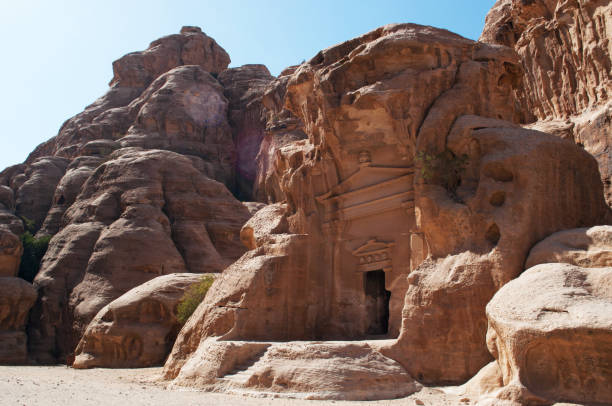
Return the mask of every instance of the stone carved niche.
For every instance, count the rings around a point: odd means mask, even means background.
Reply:
[[[371,239],[366,243],[352,252],[352,254],[358,259],[358,266],[357,271],[361,272],[365,272],[377,270],[390,271],[392,266],[392,249],[395,244],[391,243],[380,242],[375,239]]]
[[[316,197],[321,218],[323,238],[326,242],[324,258],[328,258],[321,268],[330,269],[329,319],[329,325],[326,329],[330,336],[351,339],[374,335],[390,337],[397,336],[401,322],[401,310],[407,286],[405,282],[410,266],[410,231],[415,228],[413,180],[415,176],[413,166],[396,166],[375,164],[369,151],[362,151],[354,156],[357,161],[356,169],[342,179],[334,179],[333,174],[322,171],[327,177],[321,183],[335,183]],[[377,151],[375,156],[380,163],[399,161],[388,156],[388,151]]]

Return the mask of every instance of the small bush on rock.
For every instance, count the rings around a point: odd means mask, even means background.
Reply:
[[[210,276],[203,276],[201,281],[189,287],[177,305],[177,318],[180,323],[183,324],[187,321],[204,298],[210,287],[214,281],[214,278]]]
[[[415,158],[421,162],[421,175],[426,183],[442,185],[446,190],[454,196],[461,182],[461,177],[466,167],[468,160],[468,156],[464,154],[460,156],[456,156],[451,150],[447,149],[437,154],[433,155],[421,152]]]

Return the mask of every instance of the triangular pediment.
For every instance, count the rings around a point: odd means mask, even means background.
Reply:
[[[371,239],[365,243],[365,244],[358,248],[351,253],[356,256],[362,256],[383,251],[388,249],[394,246],[394,243],[389,243],[378,241],[375,239]]]
[[[323,195],[316,197],[320,201],[342,195],[347,193],[361,190],[365,190],[373,186],[380,185],[397,180],[403,177],[414,174],[412,167],[396,167],[374,166],[362,166],[353,174],[343,181],[331,188],[331,190]]]

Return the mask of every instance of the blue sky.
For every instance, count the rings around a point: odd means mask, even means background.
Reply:
[[[472,39],[477,39],[484,24],[484,19],[495,0],[379,0],[375,1],[263,0],[168,1],[160,0],[137,1],[133,0],[46,0],[0,0],[0,36],[3,40],[0,74],[4,94],[0,98],[0,169],[23,161],[35,146],[55,135],[64,121],[79,112],[107,90],[112,74],[111,62],[129,52],[145,49],[150,42],[162,36],[179,32],[182,25],[198,25],[228,52],[232,60],[231,67],[249,63],[264,63],[274,75],[279,73],[283,68],[314,56],[319,50],[359,35],[382,25],[395,22],[410,22],[445,28]]]

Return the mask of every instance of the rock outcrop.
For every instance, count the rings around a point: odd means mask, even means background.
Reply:
[[[399,337],[380,345],[381,354],[399,363],[414,378],[427,383],[464,382],[492,359],[486,347],[486,304],[500,287],[520,274],[530,248],[546,236],[564,229],[598,224],[609,216],[594,158],[572,143],[547,134],[520,128],[512,92],[521,86],[522,71],[515,53],[506,47],[476,43],[442,30],[408,24],[387,26],[323,51],[287,74],[288,78],[271,83],[264,99],[273,120],[280,118],[285,107],[309,138],[289,141],[264,158],[256,188],[270,200],[285,201],[262,209],[242,228],[241,238],[250,251],[224,271],[214,288],[181,331],[165,367],[165,375],[176,384],[209,386],[213,383],[186,378],[213,338],[233,343],[229,351],[242,354],[242,341],[331,340]],[[247,380],[243,386],[256,388],[255,381]],[[454,173],[436,173],[439,167]]]
[[[498,0],[489,13],[480,40],[484,42],[502,44],[512,47],[517,51],[525,71],[523,88],[516,89],[517,104],[522,106],[522,114],[524,122],[540,121],[531,126],[574,140],[597,158],[605,190],[607,202],[612,206],[612,148],[610,134],[612,130],[612,42],[612,4],[608,1],[597,0],[579,1],[545,0],[526,1],[518,0]]]
[[[586,228],[566,230],[553,234],[537,244],[532,248],[524,266],[528,269],[536,265],[548,263],[567,263],[577,266],[589,268],[594,267],[612,267],[612,226],[606,225]]]
[[[17,275],[23,251],[22,244],[18,236],[14,234],[5,226],[0,226],[0,277],[12,277]]]
[[[583,268],[568,264],[542,264],[525,271],[519,278],[509,283],[498,292],[487,306],[489,325],[487,340],[491,352],[495,357],[500,368],[504,386],[497,394],[495,398],[511,400],[521,404],[549,404],[553,402],[570,402],[582,404],[610,404],[612,400],[612,390],[609,384],[612,359],[612,268]]]
[[[72,366],[76,368],[104,367],[127,368],[155,366],[163,364],[170,350],[181,325],[177,319],[177,305],[189,287],[201,280],[202,274],[178,273],[157,277],[129,291],[101,309],[88,326],[75,351],[76,358]]]
[[[277,393],[285,396],[309,399],[334,400],[368,400],[389,399],[407,396],[421,389],[398,363],[382,355],[375,347],[375,343],[359,342],[290,342],[286,343],[225,341],[207,338],[198,349],[198,356],[193,358],[182,368],[178,379],[182,384],[199,387],[207,386],[230,393],[250,393],[254,390]]]
[[[36,291],[31,284],[20,278],[14,277],[0,276],[0,364],[23,364],[27,362],[27,337],[25,332],[25,328],[29,312],[37,297]]]
[[[605,220],[609,212],[604,200],[595,160],[587,153],[569,142],[547,134],[526,130],[509,123],[463,115],[455,123],[447,139],[447,147],[456,156],[466,155],[468,161],[454,196],[440,186],[429,184],[419,185],[415,204],[419,213],[419,226],[424,234],[431,258],[408,276],[409,285],[403,310],[403,328],[397,343],[392,348],[393,358],[400,360],[410,373],[425,382],[462,382],[468,379],[490,360],[484,339],[487,326],[485,307],[496,291],[523,271],[525,261],[532,246],[553,232],[578,226],[593,225]]]
[[[0,220],[15,236],[3,238],[2,262],[13,267],[18,256],[8,241],[26,230],[37,232],[36,237],[53,236],[35,283],[40,295],[31,315],[30,348],[35,359],[44,362],[58,362],[69,358],[89,322],[100,309],[129,290],[157,276],[177,272],[219,272],[246,251],[239,240],[239,229],[250,216],[249,209],[234,198],[229,191],[249,198],[254,177],[255,157],[261,142],[266,117],[261,99],[263,91],[272,78],[265,67],[258,65],[226,70],[230,60],[226,52],[197,27],[183,27],[180,34],[167,36],[153,42],[147,50],[129,54],[114,62],[109,91],[79,114],[65,122],[57,136],[35,149],[25,162],[0,172]]]
[[[239,238],[239,230],[250,216],[248,209],[235,199],[223,185],[205,176],[206,165],[198,157],[187,157],[169,151],[153,150],[143,151],[133,148],[117,150],[107,162],[98,167],[81,188],[81,192],[65,214],[66,226],[51,239],[48,251],[42,262],[41,269],[34,282],[41,295],[32,313],[30,329],[30,347],[34,357],[45,362],[53,361],[49,354],[58,353],[60,360],[74,349],[87,325],[100,309],[129,290],[160,275],[181,272],[219,272],[245,252]]]

